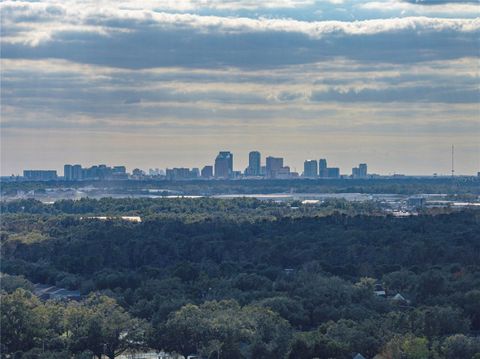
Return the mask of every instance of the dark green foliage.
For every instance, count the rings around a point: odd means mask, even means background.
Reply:
[[[336,200],[320,207],[297,204],[293,210],[288,203],[278,203],[249,199],[221,200],[205,199],[145,199],[61,201],[51,206],[34,201],[2,203],[2,272],[11,275],[2,277],[2,352],[21,351],[34,358],[39,348],[57,358],[66,352],[80,356],[89,351],[98,356],[103,352],[111,357],[125,350],[144,346],[187,354],[198,353],[213,358],[350,358],[354,351],[369,357],[382,353],[393,358],[420,357],[426,353],[433,358],[445,358],[474,353],[479,345],[472,337],[480,328],[480,213],[474,210],[433,215],[424,214],[400,219],[382,215],[376,208]],[[81,291],[84,295],[99,291],[105,296],[92,295],[80,305],[41,302],[29,293],[33,288],[31,282],[50,284]],[[133,223],[119,219],[101,220],[85,218],[95,216],[141,215],[143,222]],[[372,292],[378,281],[387,292],[388,299],[378,297]],[[122,333],[130,332],[132,340],[124,341],[112,328],[112,318]],[[406,300],[395,301],[390,298],[400,292]]]

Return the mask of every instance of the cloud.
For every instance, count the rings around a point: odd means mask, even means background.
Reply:
[[[348,102],[358,107],[368,103],[378,108],[396,103],[405,104],[399,108],[409,108],[413,117],[430,118],[425,113],[420,114],[416,104],[436,104],[437,109],[430,112],[445,111],[445,105],[462,107],[466,118],[476,118],[478,95],[478,75],[475,57],[457,60],[425,62],[420,64],[371,64],[344,59],[305,65],[295,65],[265,70],[255,70],[236,68],[191,70],[187,68],[113,69],[109,67],[77,64],[58,60],[3,60],[2,113],[4,128],[71,128],[77,126],[92,128],[117,129],[122,122],[132,123],[136,126],[163,126],[167,123],[195,127],[240,121],[245,124],[262,120],[270,122],[277,118],[313,121],[319,116],[338,117]],[[460,115],[458,111],[452,120]]]
[[[335,35],[371,35],[404,31],[423,32],[452,31],[457,32],[475,32],[480,30],[480,19],[454,19],[418,17],[378,19],[348,22],[344,21],[302,21],[291,19],[279,19],[208,16],[193,14],[187,14],[132,10],[126,10],[114,8],[105,9],[93,13],[93,9],[74,14],[60,8],[56,11],[61,14],[67,14],[62,20],[61,26],[53,27],[48,21],[50,17],[49,7],[32,5],[32,8],[4,3],[2,7],[5,12],[6,26],[12,22],[19,23],[27,22],[31,27],[31,32],[21,32],[24,42],[33,45],[39,44],[37,31],[50,34],[45,40],[51,39],[55,34],[69,32],[97,31],[101,34],[114,33],[122,29],[127,32],[149,29],[158,31],[165,30],[193,30],[203,34],[227,34],[264,33],[292,33],[301,34],[314,39]],[[374,6],[374,3],[366,3],[365,7]],[[8,43],[14,39],[7,39]],[[36,19],[37,23],[30,22]]]
[[[478,37],[480,33],[480,18],[450,18],[419,16],[372,19],[357,21],[309,21],[287,18],[226,16],[190,13],[173,13],[154,9],[152,3],[142,8],[138,3],[129,1],[120,3],[62,2],[52,0],[47,2],[22,2],[6,1],[0,4],[2,15],[2,57],[7,58],[45,59],[49,58],[64,59],[74,62],[124,68],[188,67],[193,68],[237,67],[254,68],[266,68],[297,64],[306,64],[341,57],[364,61],[397,62],[413,62],[465,57],[477,55]],[[279,3],[295,6],[312,6],[309,2],[285,2]],[[394,6],[418,6],[400,1],[391,1]],[[378,6],[373,1],[360,5],[366,8]],[[231,5],[238,2],[226,2]]]
[[[441,15],[450,17],[455,16],[464,16],[468,17],[477,16],[480,10],[480,6],[478,1],[435,1],[395,0],[386,0],[384,1],[370,1],[357,5],[361,8],[371,11],[390,12],[388,13],[396,12],[408,16],[421,14],[422,15],[437,16]]]
[[[414,4],[421,5],[430,5],[449,4],[478,4],[478,0],[402,0],[402,1]]]
[[[17,35],[26,41],[17,43],[18,37],[7,37],[2,47],[2,57],[7,58],[25,58],[35,59],[58,58],[75,62],[125,68],[183,67],[198,68],[230,67],[265,68],[287,65],[311,63],[339,57],[368,61],[393,62],[414,62],[438,59],[458,58],[477,55],[476,46],[479,32],[480,20],[409,18],[364,21],[348,23],[340,22],[311,23],[283,20],[224,19],[189,15],[174,15],[162,14],[163,22],[151,24],[146,20],[140,24],[130,19],[126,24],[113,26],[108,18],[94,18],[78,29],[50,26],[51,32],[35,31],[31,33]]]
[[[336,90],[320,91],[313,92],[311,98],[314,101],[323,101],[360,102],[398,102],[449,103],[470,103],[475,104],[480,102],[480,93],[476,87],[464,88],[460,88],[453,86],[430,87],[428,86],[414,86],[416,87],[369,89],[341,91]]]

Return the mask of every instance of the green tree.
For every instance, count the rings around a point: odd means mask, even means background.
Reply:
[[[12,294],[1,294],[1,312],[0,316],[1,334],[1,342],[2,352],[7,353],[12,353],[18,351],[27,351],[42,342],[44,333],[42,329],[46,323],[42,322],[42,318],[35,310],[41,303],[29,292],[22,289],[16,289]]]
[[[289,324],[277,314],[267,308],[252,306],[241,307],[236,301],[219,301],[206,302],[200,306],[189,304],[174,313],[167,321],[163,328],[164,334],[162,344],[167,350],[179,352],[185,355],[196,353],[201,353],[208,357],[227,358],[255,357],[259,358],[280,357],[284,356],[288,348],[291,333]]]
[[[480,290],[471,290],[465,294],[464,301],[464,306],[466,313],[470,316],[471,320],[472,329],[476,330],[480,330]]]
[[[382,351],[382,356],[389,359],[424,359],[429,358],[430,353],[428,340],[425,338],[415,336],[411,334],[408,334],[404,336],[395,336],[387,343]]]
[[[461,334],[457,334],[446,338],[443,343],[442,350],[445,356],[445,359],[472,358],[473,358],[475,354],[480,354],[480,339],[476,337],[470,338],[466,336]]]
[[[103,354],[112,359],[119,355],[127,350],[134,350],[139,349],[145,346],[148,325],[143,321],[132,317],[111,298],[106,296],[93,294],[88,297],[87,300],[78,307],[71,307],[67,315],[67,328],[70,334],[73,349],[77,351],[89,350],[100,359]]]
[[[424,359],[429,357],[430,352],[428,346],[428,341],[426,338],[422,338],[411,336],[407,336],[404,340],[401,346],[402,351],[404,354],[405,359]]]

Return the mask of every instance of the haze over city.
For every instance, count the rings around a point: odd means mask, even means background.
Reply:
[[[196,167],[210,163],[219,150],[230,150],[236,154],[235,167],[241,171],[247,166],[249,150],[256,149],[267,155],[284,157],[293,170],[301,171],[305,158],[327,158],[348,171],[355,164],[367,161],[372,173],[449,174],[451,167],[451,145],[456,144],[455,166],[457,174],[476,174],[480,166],[479,76],[478,41],[480,29],[479,6],[476,1],[351,1],[347,0],[195,1],[140,2],[136,1],[65,1],[48,0],[36,2],[3,1],[0,5],[2,13],[1,175],[19,174],[26,168],[62,169],[64,163],[120,163],[130,168]]]

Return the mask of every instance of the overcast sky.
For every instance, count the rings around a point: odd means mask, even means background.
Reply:
[[[63,175],[63,163],[125,165],[129,168],[201,167],[212,162],[219,149],[234,151],[234,167],[240,171],[246,167],[249,150],[260,150],[263,155],[283,156],[292,169],[303,170],[303,160],[324,158],[347,174],[360,162],[368,162],[370,173],[449,174],[451,145],[456,145],[456,173],[473,174],[480,170],[480,113],[479,70],[480,48],[480,4],[476,1],[249,0],[99,1],[48,0],[44,1],[4,1],[0,3],[2,19],[1,148],[1,175],[18,174],[24,169],[56,169]]]

